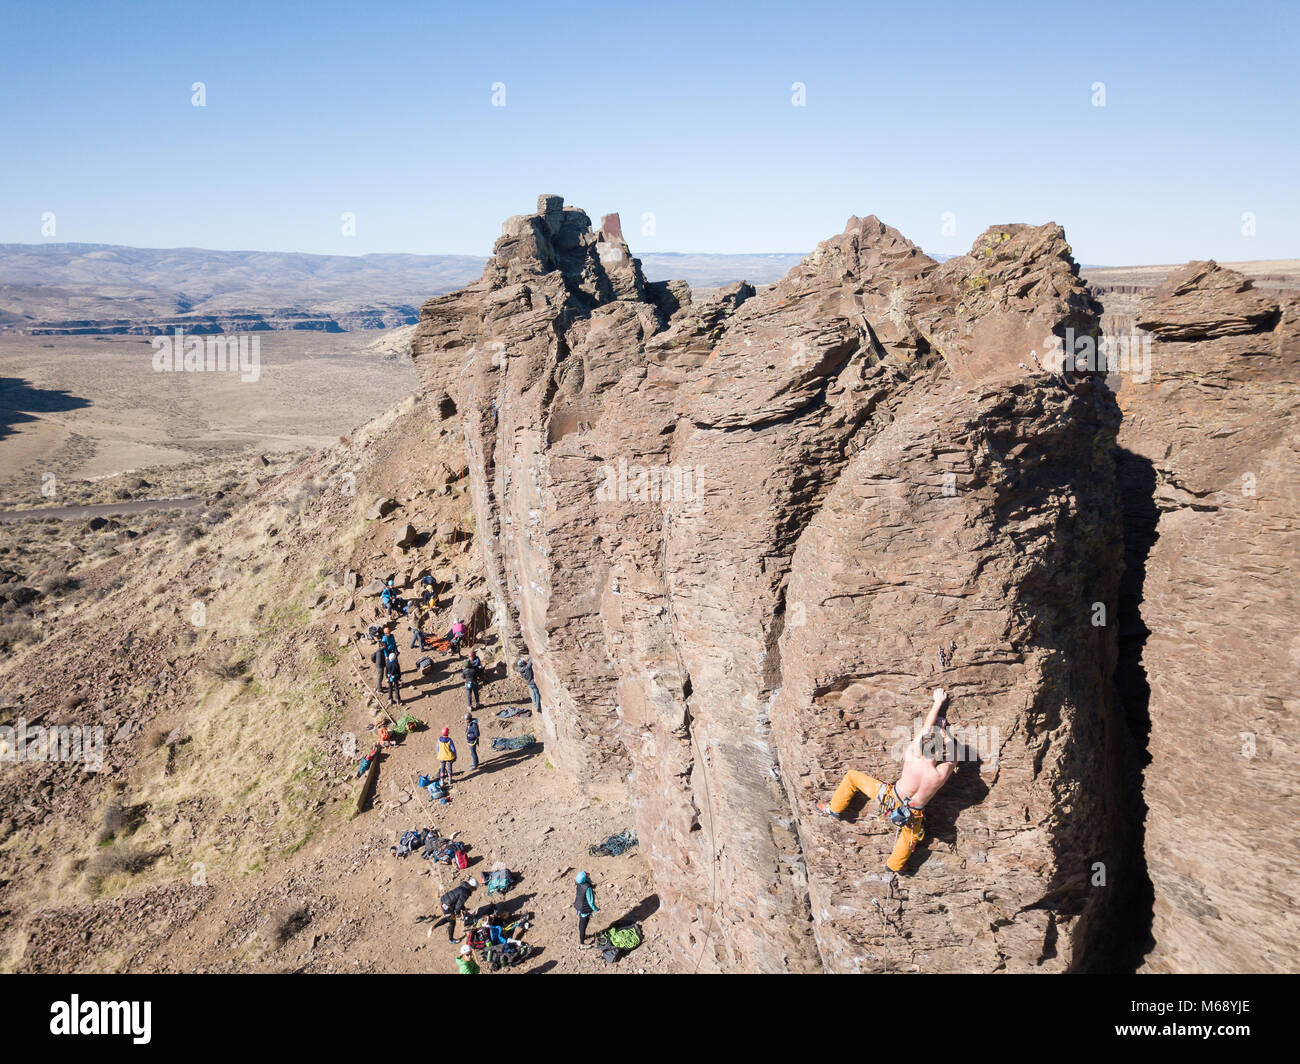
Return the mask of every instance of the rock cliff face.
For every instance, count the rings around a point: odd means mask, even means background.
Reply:
[[[1149,380],[1125,378],[1118,392],[1124,418],[1119,440],[1128,558],[1120,688],[1131,720],[1151,733],[1142,795],[1148,808],[1144,846],[1154,899],[1153,942],[1145,967],[1157,972],[1295,970],[1294,958],[1285,950],[1297,934],[1296,899],[1297,746],[1293,736],[1297,705],[1294,682],[1300,670],[1295,573],[1300,556],[1300,438],[1297,434],[1297,393],[1300,388],[1300,302],[1256,289],[1241,274],[1200,261],[1176,271],[1138,307],[1137,325],[1153,337]]]
[[[1049,372],[1039,357],[1064,330],[1095,331],[1098,315],[1058,226],[1006,226],[984,233],[968,255],[939,265],[877,218],[856,219],[761,295],[739,283],[698,301],[683,283],[647,283],[612,217],[594,231],[586,214],[543,196],[536,214],[509,219],[480,281],[425,305],[412,348],[426,388],[448,390],[458,405],[482,550],[503,640],[532,653],[543,701],[546,756],[584,788],[627,787],[681,953],[699,970],[802,971],[975,970],[1088,967],[1125,854],[1117,850],[1125,734],[1112,688],[1121,539],[1113,457],[1118,408],[1096,375]],[[833,823],[812,809],[849,766],[892,780],[915,719],[938,683],[954,691],[951,719],[967,753],[961,773],[930,808],[929,836],[902,877],[884,869],[893,834],[873,819]]]

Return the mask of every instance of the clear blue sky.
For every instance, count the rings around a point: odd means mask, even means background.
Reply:
[[[876,214],[931,252],[960,252],[989,224],[1056,221],[1065,226],[1079,261],[1103,264],[1300,257],[1300,108],[1297,103],[1300,3],[825,3],[491,2],[357,3],[206,2],[81,4],[3,0],[0,75],[0,242],[42,243],[41,214],[54,211],[59,241],[359,254],[380,251],[488,254],[505,216],[530,211],[539,192],[559,193],[594,216],[618,210],[634,251],[806,251],[857,215]],[[206,83],[207,107],[191,107],[191,83]],[[343,211],[356,212],[356,236],[340,233]],[[793,82],[805,83],[807,107],[791,106]],[[506,84],[506,107],[491,106],[494,82]],[[1105,82],[1106,107],[1093,106],[1093,82]],[[655,235],[641,235],[642,212],[655,214]],[[1242,236],[1244,212],[1255,214],[1256,236]],[[955,233],[943,233],[943,212],[953,212]]]

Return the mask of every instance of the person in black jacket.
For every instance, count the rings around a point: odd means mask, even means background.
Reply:
[[[443,915],[440,919],[433,923],[432,927],[437,927],[446,922],[448,926],[449,942],[455,943],[459,940],[455,936],[455,925],[457,916],[463,911],[478,884],[476,878],[470,878],[444,894],[439,901]]]
[[[479,766],[477,747],[480,734],[478,722],[471,713],[467,713],[465,717],[466,727],[465,734],[472,760],[471,768],[476,770]]]
[[[466,691],[467,707],[471,711],[479,706],[480,698],[479,690],[483,669],[482,663],[475,650],[468,659],[462,669],[462,674]]]
[[[401,705],[402,701],[400,693],[401,676],[402,672],[397,654],[389,654],[386,662],[385,671],[388,682],[389,703]]]

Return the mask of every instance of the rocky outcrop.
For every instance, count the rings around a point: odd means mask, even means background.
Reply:
[[[1124,419],[1120,436],[1128,557],[1121,693],[1136,730],[1149,730],[1149,758],[1142,792],[1147,808],[1144,847],[1154,900],[1153,947],[1145,963],[1156,972],[1291,970],[1295,961],[1285,949],[1297,932],[1294,825],[1298,817],[1294,679],[1300,664],[1294,572],[1300,552],[1297,392],[1300,387],[1300,302],[1257,290],[1242,274],[1200,261],[1175,271],[1139,305],[1138,326],[1152,337],[1150,378],[1125,376],[1118,393]]]
[[[681,952],[697,969],[878,971],[1087,967],[1091,923],[1104,915],[1119,778],[1112,769],[1114,629],[1097,614],[1116,605],[1120,537],[1112,458],[1117,409],[1097,377],[1049,372],[1037,355],[1067,329],[1095,330],[1097,314],[1058,226],[1004,226],[985,233],[968,255],[939,265],[877,218],[855,219],[764,294],[738,283],[698,301],[684,283],[647,283],[613,215],[594,232],[586,214],[545,195],[535,214],[509,219],[481,280],[425,305],[412,347],[426,389],[454,397],[465,442],[477,529],[503,641],[531,650],[542,699],[546,755],[585,788],[628,787]],[[951,686],[972,759],[932,815],[931,837],[907,877],[890,877],[882,864],[893,838],[874,822],[836,824],[811,814],[846,766],[893,778],[900,743],[935,683]]]

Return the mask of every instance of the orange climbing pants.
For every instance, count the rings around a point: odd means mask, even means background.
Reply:
[[[879,798],[882,788],[886,788],[884,796],[887,802],[898,804],[899,800],[894,787],[859,771],[849,770],[836,789],[829,804],[831,811],[838,815],[843,813],[857,793],[865,794],[869,800]],[[900,828],[894,848],[887,862],[887,867],[894,872],[901,872],[920,840],[924,837],[923,814],[921,810],[913,808],[911,823]]]

